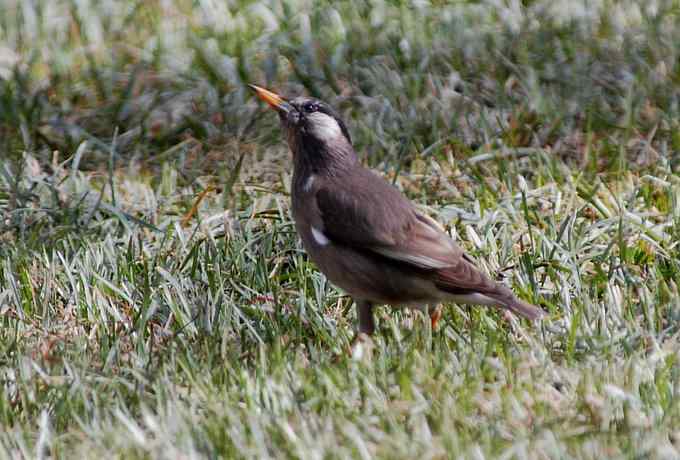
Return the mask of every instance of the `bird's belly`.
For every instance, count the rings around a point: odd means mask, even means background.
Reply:
[[[379,256],[357,250],[329,242],[322,245],[311,235],[302,235],[303,244],[310,258],[333,284],[345,291],[356,299],[368,300],[377,303],[423,309],[429,304],[439,302],[439,293],[434,283],[420,276],[414,271],[386,261]]]

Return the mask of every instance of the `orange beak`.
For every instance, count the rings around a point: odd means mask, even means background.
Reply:
[[[286,100],[277,94],[266,89],[253,84],[247,85],[253,90],[254,90],[258,97],[265,102],[271,107],[276,110],[280,112],[288,112],[290,107]]]

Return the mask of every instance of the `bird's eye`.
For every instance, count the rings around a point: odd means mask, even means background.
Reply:
[[[318,106],[316,103],[310,102],[308,102],[303,105],[303,110],[308,113],[315,112],[317,109],[318,111]]]

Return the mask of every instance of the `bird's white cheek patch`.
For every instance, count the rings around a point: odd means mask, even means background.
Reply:
[[[311,129],[316,137],[320,139],[332,139],[342,135],[342,131],[338,123],[333,117],[321,112],[316,112],[307,117],[311,122]]]
[[[312,235],[314,239],[319,245],[324,246],[328,245],[330,242],[329,240],[324,233],[313,226],[311,226],[311,229]]]

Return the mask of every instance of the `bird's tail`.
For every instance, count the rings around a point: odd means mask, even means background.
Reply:
[[[510,288],[493,280],[478,270],[468,259],[464,258],[464,260],[456,266],[435,271],[435,284],[437,288],[449,294],[453,300],[470,304],[493,305],[502,307],[530,320],[536,320],[545,316],[545,312],[538,307],[518,298]]]
[[[513,295],[509,298],[505,299],[501,302],[502,306],[513,312],[530,320],[535,320],[540,319],[546,315],[544,311],[538,307],[522,300]]]

